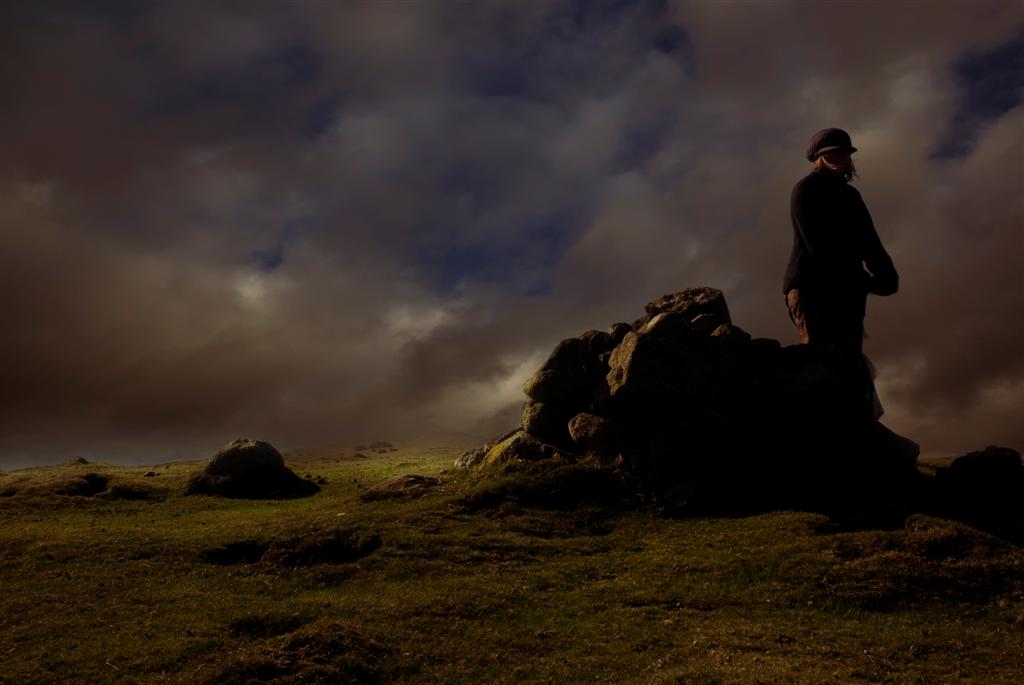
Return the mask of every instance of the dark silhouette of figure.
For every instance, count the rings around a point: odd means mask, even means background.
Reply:
[[[784,278],[783,289],[791,319],[800,331],[802,343],[813,345],[832,345],[856,355],[863,360],[866,380],[866,394],[873,420],[882,413],[872,380],[875,371],[861,349],[865,335],[863,323],[868,293],[887,296],[898,290],[898,276],[891,259],[882,245],[860,193],[848,183],[857,174],[850,154],[856,151],[846,131],[828,127],[813,135],[806,156],[814,165],[813,171],[796,183],[791,194],[791,215],[793,230],[793,247]]]

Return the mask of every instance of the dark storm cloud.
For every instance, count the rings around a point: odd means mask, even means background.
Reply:
[[[1022,169],[1021,99],[995,95],[1016,81],[1023,11],[1011,2],[884,5],[773,3],[545,2],[509,3],[18,3],[5,27],[0,172],[0,290],[5,296],[4,375],[0,382],[0,463],[10,465],[85,456],[152,461],[184,455],[203,456],[243,433],[291,446],[434,434],[487,438],[515,423],[523,380],[562,337],[636,317],[647,300],[683,287],[707,284],[724,288],[735,320],[752,333],[796,342],[782,304],[781,275],[789,249],[788,191],[807,170],[803,150],[812,131],[836,124],[848,129],[858,147],[859,187],[904,280],[897,297],[872,299],[867,326],[889,424],[934,451],[955,451],[994,442],[1024,446],[1015,410],[1024,396],[1019,265]],[[938,157],[953,135],[970,142]]]

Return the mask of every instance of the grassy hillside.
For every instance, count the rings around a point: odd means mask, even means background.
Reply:
[[[473,482],[451,469],[455,448],[404,449],[359,459],[350,454],[312,453],[285,455],[297,474],[327,478],[318,496],[288,501],[234,500],[182,495],[187,478],[202,465],[188,462],[137,469],[80,464],[0,474],[0,683],[198,682],[623,682],[630,683],[1021,682],[1024,665],[1024,552],[1019,548],[955,522],[915,515],[901,531],[818,533],[824,518],[813,513],[781,512],[741,518],[667,519],[654,513],[582,506],[567,510],[527,507],[512,489]],[[363,501],[359,493],[388,477],[413,473],[441,478],[443,484],[422,497]]]

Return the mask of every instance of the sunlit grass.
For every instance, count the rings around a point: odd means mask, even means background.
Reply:
[[[1024,557],[1020,549],[960,524],[916,516],[905,530],[819,535],[820,515],[783,511],[740,518],[667,519],[654,512],[610,509],[587,501],[567,510],[524,507],[513,500],[478,507],[480,491],[522,492],[506,483],[477,483],[450,468],[458,450],[405,448],[360,461],[348,455],[288,459],[297,474],[327,477],[320,494],[296,501],[234,500],[182,495],[197,462],[142,468],[72,465],[14,472],[0,480],[0,683],[245,682],[247,678],[291,682],[846,682],[1015,682],[1024,668]],[[259,563],[214,564],[203,560],[211,549],[238,542],[285,545],[338,531],[380,538],[381,547],[354,561],[293,566]],[[385,478],[410,472],[441,478],[441,487],[421,498],[363,502],[359,492]],[[146,489],[144,500],[54,495],[68,481],[87,473],[107,474],[112,482]]]

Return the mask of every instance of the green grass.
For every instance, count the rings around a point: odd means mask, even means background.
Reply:
[[[739,518],[670,519],[645,511],[611,509],[581,500],[568,510],[548,509],[512,479],[481,483],[451,469],[456,448],[405,449],[363,460],[327,455],[288,458],[295,472],[328,478],[319,495],[294,501],[233,500],[183,495],[187,478],[202,464],[182,463],[143,468],[72,465],[0,474],[0,683],[375,682],[871,683],[1020,682],[1024,668],[1024,554],[1021,549],[956,522],[917,516],[902,530],[828,534],[815,532],[825,518],[812,513],[778,512]],[[360,491],[391,476],[413,473],[441,478],[443,486],[418,499],[360,500]],[[289,552],[330,539],[339,531],[343,539],[381,541],[356,560],[303,557],[308,563],[285,563]],[[278,562],[212,563],[211,552],[238,543],[279,550]],[[110,475],[109,496],[60,495],[89,472]]]

